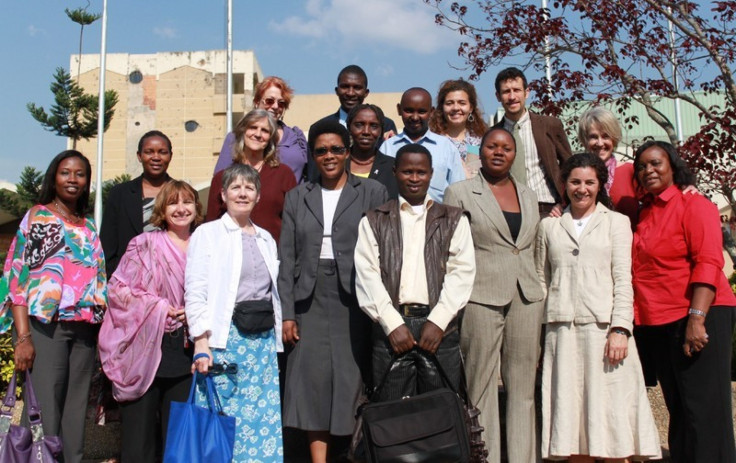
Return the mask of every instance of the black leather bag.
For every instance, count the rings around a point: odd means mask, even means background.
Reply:
[[[466,412],[463,400],[453,387],[434,356],[427,354],[433,360],[439,371],[445,387],[426,393],[404,399],[364,404],[359,410],[360,429],[356,429],[351,448],[351,458],[355,461],[365,461],[373,463],[423,462],[466,463],[471,461],[471,450],[466,421]],[[400,357],[395,357],[391,363],[381,381],[371,393],[371,397],[377,397],[391,367]]]
[[[260,333],[274,328],[274,314],[272,302],[269,298],[269,300],[261,300],[237,302],[234,308],[232,319],[235,325],[241,333],[248,334]]]

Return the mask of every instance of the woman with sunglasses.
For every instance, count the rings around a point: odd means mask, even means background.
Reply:
[[[282,212],[286,193],[297,185],[291,171],[285,164],[281,163],[277,151],[279,140],[277,123],[270,113],[262,109],[254,109],[245,115],[238,123],[233,131],[235,138],[232,154],[233,163],[250,165],[258,172],[261,183],[260,201],[253,210],[251,218],[255,224],[267,230],[278,243],[281,229]],[[206,221],[212,221],[222,216],[226,210],[226,203],[221,193],[223,182],[223,171],[213,177],[209,193]]]
[[[295,126],[290,128],[282,120],[285,112],[289,107],[293,94],[293,90],[283,79],[273,76],[268,76],[257,85],[254,94],[253,109],[262,109],[268,111],[277,122],[278,128],[278,149],[280,161],[290,168],[293,172],[296,182],[300,182],[305,173],[304,169],[308,159],[306,139],[302,130]],[[215,175],[233,163],[233,151],[236,140],[235,132],[231,132],[227,136],[223,144],[215,169]]]
[[[375,180],[358,177],[348,173],[345,168],[350,138],[348,130],[335,120],[322,120],[310,127],[309,147],[319,173],[318,181],[303,183],[288,193],[284,209],[280,248],[281,262],[278,285],[283,307],[283,341],[294,348],[288,357],[283,415],[284,426],[307,431],[312,462],[326,462],[330,437],[352,435],[356,402],[363,384],[362,372],[369,365],[371,322],[358,306],[354,288],[355,275],[353,253],[357,239],[359,221],[365,211],[383,204],[389,198],[385,187]]]

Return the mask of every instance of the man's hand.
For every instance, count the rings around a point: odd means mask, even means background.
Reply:
[[[298,332],[298,326],[295,320],[284,320],[282,326],[282,339],[284,344],[293,345],[298,342],[300,338]]]
[[[422,328],[421,337],[419,343],[419,347],[430,354],[434,354],[437,350],[443,338],[444,331],[432,322],[427,319]]]
[[[402,324],[394,329],[388,336],[390,344],[394,352],[398,355],[400,355],[412,349],[416,345],[416,341],[408,327],[404,324]]]

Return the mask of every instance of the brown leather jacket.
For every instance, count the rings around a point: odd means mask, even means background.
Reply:
[[[430,309],[437,304],[443,285],[451,240],[460,219],[464,213],[462,209],[434,202],[427,212],[424,254],[429,302]],[[395,308],[399,307],[399,292],[402,267],[403,245],[398,200],[392,200],[379,207],[366,213],[366,217],[378,244],[379,249],[381,278]],[[457,320],[453,320],[445,332],[455,327]]]

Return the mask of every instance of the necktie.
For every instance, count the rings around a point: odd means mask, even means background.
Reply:
[[[511,168],[511,173],[518,182],[525,185],[527,184],[526,174],[525,157],[526,151],[520,131],[520,123],[515,123],[513,130],[513,134],[516,146],[516,157]]]

